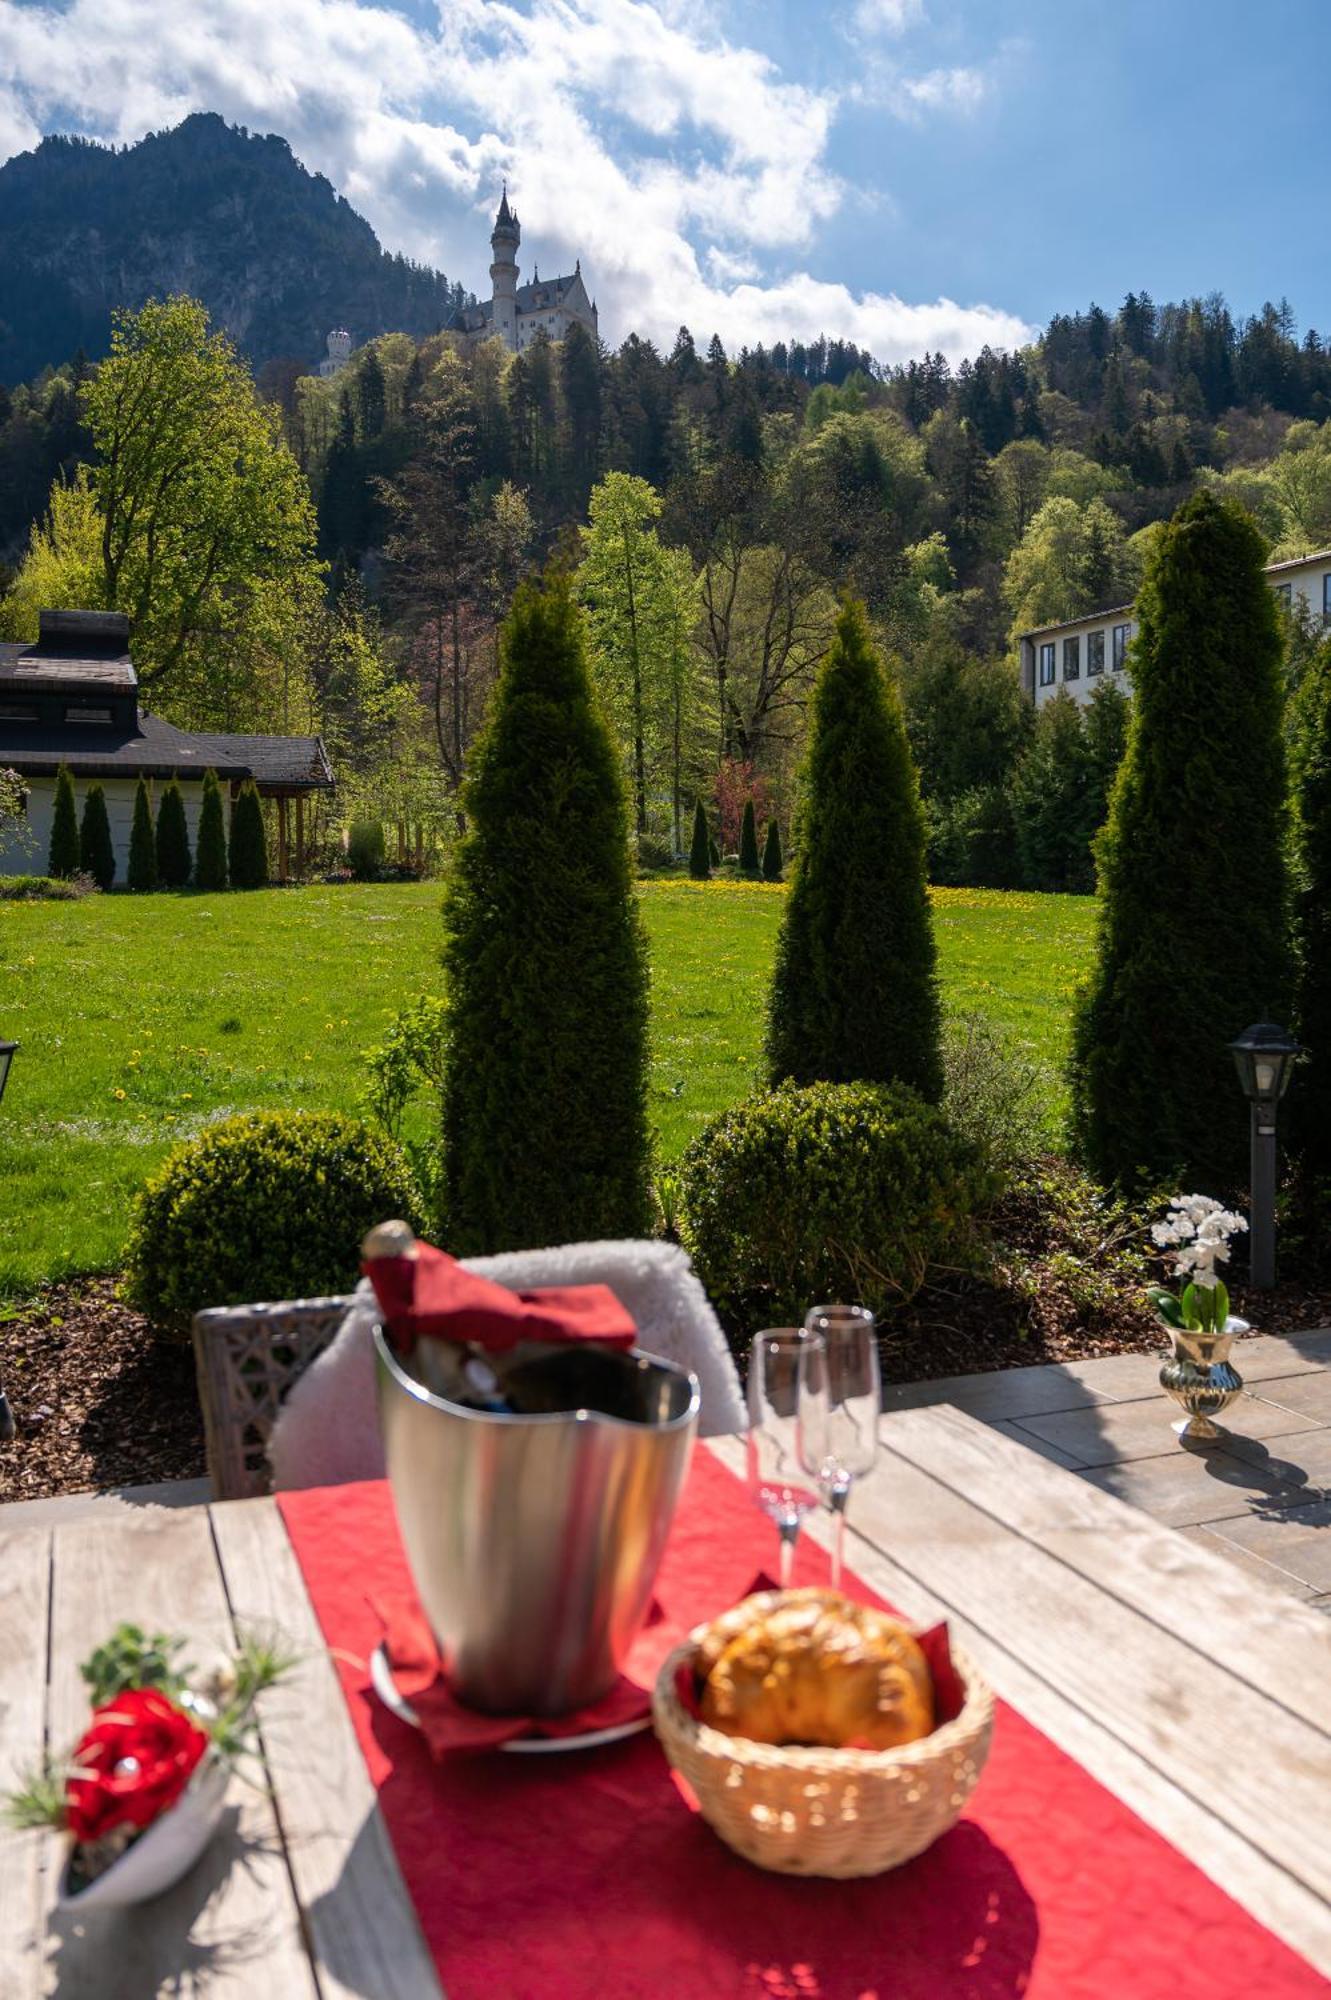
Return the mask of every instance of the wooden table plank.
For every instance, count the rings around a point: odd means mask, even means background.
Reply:
[[[51,1551],[51,1531],[41,1528],[15,1531],[0,1538],[0,1794],[8,1793],[41,1763],[45,1742],[47,1695],[47,1637]],[[40,1981],[41,1879],[48,1840],[40,1830],[21,1831],[0,1824],[0,1996],[35,1996]]]
[[[174,1890],[140,1908],[75,1919],[52,1913],[44,1992],[70,2000],[138,2000],[206,1988],[211,2000],[252,2000],[261,1992],[292,2000],[315,2000],[318,1992],[300,1924],[298,1907],[266,1790],[235,1778],[220,1832],[196,1867]],[[234,1633],[205,1508],[145,1511],[133,1520],[90,1519],[56,1527],[53,1540],[49,1723],[54,1744],[71,1747],[87,1721],[87,1694],[77,1666],[121,1619],[189,1637],[189,1662],[204,1672],[233,1650]],[[54,1888],[54,1867],[48,1871],[47,1903]]]
[[[397,1863],[342,1693],[279,1512],[270,1498],[215,1504],[210,1513],[227,1591],[236,1623],[274,1631],[301,1655],[297,1671],[265,1697],[261,1710],[264,1750],[291,1869],[313,1947],[323,2000],[441,2000],[441,1990]]]

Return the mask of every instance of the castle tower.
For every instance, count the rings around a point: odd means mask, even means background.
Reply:
[[[517,292],[518,276],[517,253],[520,241],[520,228],[517,214],[509,209],[505,184],[491,239],[493,256],[490,272],[493,287],[492,328],[494,333],[500,335],[511,350],[517,350]]]

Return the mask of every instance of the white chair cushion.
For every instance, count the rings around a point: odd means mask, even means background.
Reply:
[[[684,1250],[658,1241],[609,1241],[577,1244],[464,1260],[468,1269],[517,1290],[546,1285],[607,1284],[637,1323],[639,1347],[694,1372],[700,1384],[700,1436],[740,1432],[747,1423],[737,1370],[715,1314]],[[351,1309],[332,1343],[293,1385],[273,1430],[268,1451],[277,1490],[384,1477],[385,1465],[377,1415],[371,1330],[379,1314],[368,1280],[361,1282]]]

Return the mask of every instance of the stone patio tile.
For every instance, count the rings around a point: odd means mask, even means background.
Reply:
[[[1314,1424],[1331,1425],[1331,1373],[1323,1370],[1258,1381],[1249,1385],[1253,1394],[1263,1400],[1302,1415]]]
[[[1331,1495],[1331,1428],[1313,1427],[1292,1435],[1276,1436],[1267,1441],[1255,1436],[1232,1435],[1227,1441],[1225,1450],[1258,1466],[1271,1476],[1288,1486],[1305,1489],[1307,1499]]]
[[[1121,1460],[1164,1456],[1181,1448],[1170,1427],[1180,1414],[1174,1402],[1163,1394],[1130,1402],[1103,1403],[1090,1408],[1017,1419],[1019,1427],[1071,1453],[1087,1466],[1107,1465]],[[1261,1439],[1308,1429],[1310,1420],[1270,1403],[1244,1395],[1227,1412],[1227,1424],[1243,1435]]]
[[[884,1410],[911,1409],[946,1402],[983,1421],[998,1420],[1022,1414],[1069,1410],[1093,1405],[1104,1399],[1103,1392],[1088,1386],[1078,1377],[1087,1364],[1045,1364],[1025,1368],[976,1373],[902,1385],[889,1385],[884,1391]]]
[[[1083,1472],[1086,1480],[1169,1526],[1186,1527],[1268,1509],[1274,1503],[1293,1507],[1307,1496],[1298,1485],[1288,1484],[1268,1468],[1219,1447],[1203,1450],[1177,1448],[1165,1456],[1123,1460]]]
[[[1233,1359],[1245,1382],[1254,1383],[1274,1377],[1321,1371],[1331,1365],[1331,1329],[1288,1335],[1258,1335],[1237,1340],[1233,1349]]]
[[[1037,1436],[1017,1422],[1005,1419],[986,1419],[988,1426],[1020,1442],[1025,1448],[1035,1451],[1038,1455],[1066,1468],[1080,1472],[1086,1469],[1082,1461],[1070,1452]]]
[[[1295,1576],[1315,1594],[1331,1593],[1331,1501],[1325,1500],[1264,1518],[1252,1516],[1217,1523],[1207,1531],[1237,1548]]]
[[[1331,1594],[1321,1594],[1305,1600],[1310,1607],[1331,1616]]]
[[[1307,1603],[1316,1603],[1310,1587],[1298,1577],[1259,1557],[1206,1527],[1201,1525],[1179,1529],[1185,1538],[1234,1563],[1248,1574],[1274,1588],[1282,1590]]]
[[[1162,1335],[1160,1351],[1154,1354],[1129,1353],[1065,1364],[1078,1381],[1097,1392],[1100,1397],[1112,1401],[1135,1401],[1159,1392],[1159,1370],[1165,1355],[1165,1343]]]

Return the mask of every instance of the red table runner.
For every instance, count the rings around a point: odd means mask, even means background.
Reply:
[[[449,2000],[1018,2000],[1326,2000],[1327,1982],[1014,1710],[1000,1704],[991,1759],[961,1823],[924,1855],[886,1875],[858,1882],[822,1882],[765,1874],[733,1855],[683,1801],[653,1736],[571,1756],[458,1755],[437,1766],[415,1731],[385,1712],[369,1688],[367,1660],[381,1633],[369,1597],[410,1585],[388,1486],[372,1484],[279,1495],[282,1514],[341,1680],[395,1851]],[[775,1536],[740,1484],[707,1450],[697,1452],[657,1588],[671,1612],[697,1621],[729,1605],[773,1556]],[[826,1581],[825,1557],[807,1540],[797,1564],[797,1582]]]

